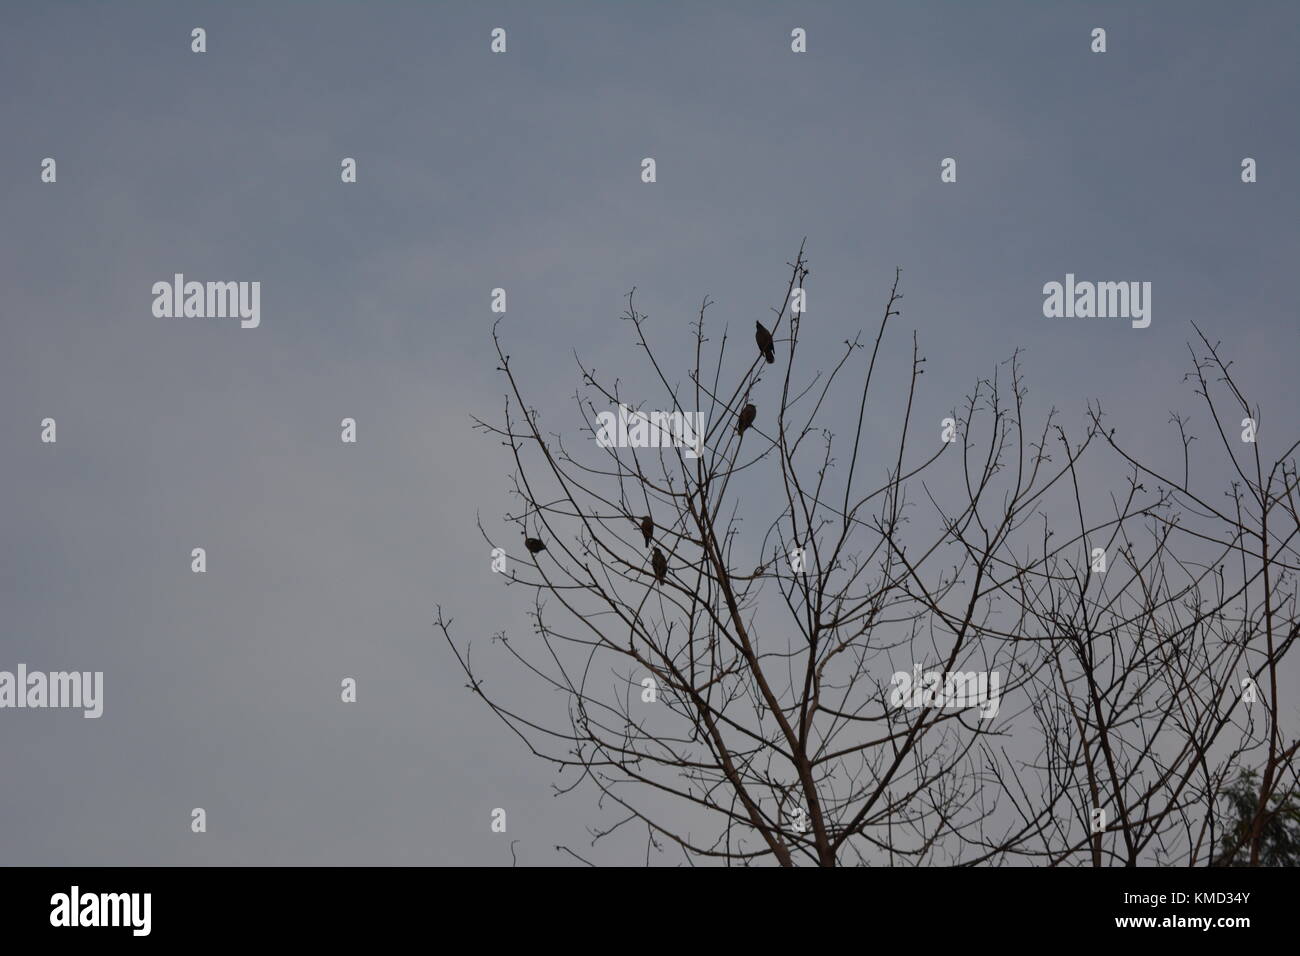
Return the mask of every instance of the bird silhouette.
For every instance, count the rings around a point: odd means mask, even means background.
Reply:
[[[642,532],[646,548],[650,546],[655,527],[652,518],[647,515],[641,519],[640,528]]]
[[[771,333],[763,325],[760,321],[756,321],[756,333],[755,337],[759,349],[768,363],[774,363],[775,359],[774,350],[774,342]]]
[[[756,417],[756,408],[752,403],[747,403],[740,412],[737,433],[741,435],[752,425]]]
[[[666,558],[657,546],[652,553],[652,565],[657,582],[663,584],[666,580],[668,567],[668,563]]]
[[[545,543],[539,539],[525,536],[525,546],[529,553],[535,555],[546,549]]]

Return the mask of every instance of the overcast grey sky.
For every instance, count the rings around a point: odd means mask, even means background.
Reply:
[[[441,602],[463,640],[523,628],[523,602],[492,577],[474,514],[503,533],[507,463],[500,445],[471,431],[470,416],[498,416],[503,392],[490,339],[489,290],[509,289],[505,332],[537,406],[562,421],[576,383],[572,350],[610,371],[637,358],[619,318],[629,288],[686,362],[684,327],[707,292],[715,320],[748,331],[779,299],[802,237],[812,265],[808,325],[826,350],[877,318],[897,265],[903,268],[903,341],[918,329],[928,358],[926,412],[936,418],[1016,347],[1023,347],[1033,406],[1078,425],[1089,397],[1122,416],[1134,440],[1162,450],[1169,410],[1184,404],[1190,322],[1225,341],[1275,430],[1296,437],[1297,98],[1300,7],[1293,3],[797,3],[5,4],[0,8],[0,228],[1,668],[104,670],[105,716],[90,721],[71,711],[0,711],[0,862],[14,864],[510,864],[508,841],[488,832],[489,810],[507,806],[519,863],[564,863],[554,844],[585,847],[596,812],[589,796],[552,797],[553,776],[475,700],[430,621]],[[1066,276],[1152,282],[1152,326],[1044,319],[1041,287]],[[197,280],[261,280],[261,324],[153,317],[151,285],[178,272]],[[358,704],[339,703],[341,677],[358,679]],[[489,30],[508,29],[508,54],[489,53]],[[358,420],[357,446],[338,441],[341,418]],[[207,548],[208,573],[190,573],[190,548]],[[939,183],[942,158],[958,159],[958,183]],[[190,833],[190,808],[207,809],[208,833]],[[342,157],[358,159],[358,183],[340,183]],[[39,422],[57,419],[58,444],[39,443]],[[808,30],[808,53],[790,53],[791,28]],[[1089,52],[1089,32],[1107,28],[1108,53]],[[1259,182],[1239,181],[1243,156],[1258,160]],[[639,182],[644,156],[656,158],[658,183]],[[42,158],[57,159],[57,184],[40,182]],[[189,51],[193,27],[207,29],[207,53]]]

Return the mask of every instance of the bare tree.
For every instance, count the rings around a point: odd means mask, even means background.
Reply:
[[[532,637],[498,643],[531,677],[566,700],[561,722],[492,693],[439,607],[437,622],[478,696],[539,756],[576,775],[562,789],[594,788],[615,819],[591,832],[595,843],[629,826],[645,828],[647,853],[675,846],[689,859],[744,864],[1210,863],[1222,850],[1226,788],[1252,760],[1263,768],[1248,844],[1255,859],[1274,810],[1296,792],[1295,747],[1283,734],[1278,669],[1296,634],[1294,444],[1270,469],[1220,421],[1210,384],[1220,384],[1251,414],[1209,341],[1192,374],[1234,466],[1253,453],[1224,507],[1193,491],[1186,420],[1174,416],[1186,450],[1181,474],[1166,475],[1125,451],[1095,405],[1075,442],[1050,412],[1030,423],[1019,353],[975,386],[945,422],[919,421],[916,398],[925,363],[914,332],[902,366],[888,364],[882,344],[901,312],[898,272],[872,337],[847,340],[825,370],[804,371],[800,301],[811,274],[801,246],[771,321],[757,324],[754,343],[709,333],[707,297],[691,327],[690,364],[682,381],[629,293],[624,319],[647,364],[635,393],[578,361],[575,428],[548,433],[494,327],[493,335],[508,391],[502,420],[475,426],[501,439],[513,459],[511,522],[529,554],[514,556],[503,580],[532,589]],[[1085,456],[1105,454],[1122,469],[1124,491],[1101,493],[1081,476]],[[904,392],[887,416],[872,416],[885,370],[902,368]],[[631,424],[611,442],[606,411],[627,406]],[[825,423],[845,419],[844,435]]]

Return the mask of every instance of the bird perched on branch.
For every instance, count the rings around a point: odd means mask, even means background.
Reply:
[[[737,433],[741,435],[752,425],[756,417],[756,407],[751,403],[747,403],[740,412]]]
[[[772,335],[763,325],[760,321],[756,321],[756,333],[755,337],[759,349],[768,364],[774,363],[775,359],[774,350],[774,343]]]
[[[546,549],[545,543],[539,539],[525,536],[525,546],[529,553],[535,555]]]
[[[652,565],[655,576],[659,584],[663,584],[666,580],[668,567],[668,563],[666,558],[657,546],[652,553]]]
[[[641,519],[639,527],[643,535],[646,548],[650,546],[655,527],[652,518],[647,515]]]

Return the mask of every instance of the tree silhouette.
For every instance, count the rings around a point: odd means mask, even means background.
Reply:
[[[1259,840],[1255,839],[1256,822],[1262,804],[1258,773],[1245,769],[1221,796],[1235,819],[1221,839],[1220,850],[1214,866],[1237,867],[1256,865],[1274,867],[1291,867],[1300,865],[1300,806],[1293,792],[1274,795],[1259,825]]]
[[[801,245],[770,331],[758,322],[760,355],[731,360],[726,329],[713,342],[706,297],[693,324],[684,382],[629,293],[625,321],[647,362],[635,396],[581,362],[574,425],[547,432],[494,325],[493,337],[508,390],[502,420],[475,426],[502,441],[512,459],[510,522],[549,540],[546,562],[521,558],[501,578],[534,591],[529,639],[500,641],[505,657],[568,703],[561,723],[541,703],[492,693],[439,607],[436,621],[478,696],[539,756],[578,776],[561,790],[593,789],[615,820],[592,830],[595,844],[631,827],[644,828],[647,854],[674,848],[692,862],[811,864],[1209,864],[1224,855],[1258,863],[1275,841],[1274,821],[1296,792],[1295,749],[1282,729],[1279,669],[1296,636],[1296,444],[1268,467],[1218,412],[1220,391],[1258,423],[1215,347],[1199,333],[1189,376],[1236,477],[1225,504],[1193,484],[1188,419],[1174,415],[1183,450],[1181,469],[1147,466],[1122,444],[1095,403],[1073,441],[1051,411],[1029,422],[1019,352],[973,388],[944,423],[918,420],[918,385],[926,364],[913,332],[893,413],[871,418],[886,334],[898,322],[902,297],[897,271],[873,340],[849,339],[823,371],[802,360],[804,317],[788,309],[810,274]],[[595,443],[597,415],[621,404],[645,413],[642,448]],[[1230,779],[1245,759],[1263,767],[1248,828]],[[707,424],[698,456],[671,434],[670,417],[699,410]],[[1084,477],[1084,461],[1102,454],[1120,489]],[[763,336],[782,336],[781,364],[769,364]],[[843,436],[823,422],[850,408]],[[777,410],[757,425],[751,399]],[[641,517],[653,513],[654,554]]]

